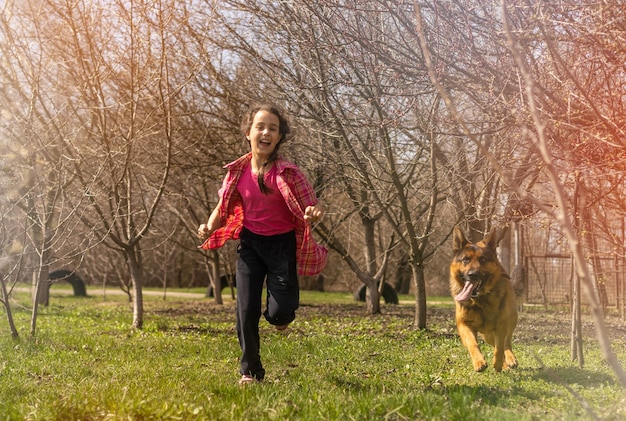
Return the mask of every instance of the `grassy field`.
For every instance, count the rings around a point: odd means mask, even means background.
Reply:
[[[569,357],[569,324],[567,314],[534,310],[522,312],[514,346],[521,367],[497,374],[492,368],[476,374],[456,334],[450,300],[435,298],[428,308],[429,328],[423,331],[413,329],[414,307],[411,297],[405,297],[399,306],[385,306],[381,316],[364,316],[364,305],[353,302],[349,294],[303,292],[297,320],[284,334],[273,330],[265,321],[261,322],[262,356],[267,372],[266,382],[241,388],[237,385],[239,348],[234,327],[234,305],[227,293],[222,307],[205,298],[176,297],[170,290],[166,301],[158,296],[145,295],[145,329],[131,330],[131,309],[123,296],[113,295],[76,298],[53,289],[49,307],[41,309],[36,337],[28,337],[30,312],[27,295],[17,297],[12,309],[21,335],[17,341],[10,338],[5,316],[0,324],[0,420],[499,420],[563,420],[594,419],[617,420],[626,418],[625,394],[604,362],[593,336],[593,326],[586,322],[585,367],[581,370]],[[613,345],[621,361],[626,363],[626,337],[620,321],[612,323]],[[490,361],[491,350],[483,346]]]

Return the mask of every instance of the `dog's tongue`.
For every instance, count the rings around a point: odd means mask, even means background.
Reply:
[[[471,282],[467,281],[466,282],[462,291],[458,294],[455,296],[455,300],[461,302],[468,300],[472,292],[473,286]]]

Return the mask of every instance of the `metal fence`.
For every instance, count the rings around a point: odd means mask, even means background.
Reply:
[[[572,260],[569,255],[553,254],[531,255],[525,256],[526,282],[525,302],[531,304],[541,304],[545,305],[564,304],[569,305],[572,299],[573,289],[575,279],[572,266]],[[624,259],[605,257],[597,259],[601,268],[601,275],[597,276],[592,270],[597,287],[595,292],[604,307],[619,307],[623,308],[625,292],[625,275],[624,271],[625,265]],[[583,304],[587,301],[583,295]]]

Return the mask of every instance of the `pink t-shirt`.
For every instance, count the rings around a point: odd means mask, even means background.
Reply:
[[[244,219],[243,226],[255,234],[267,236],[282,234],[294,230],[296,225],[294,216],[288,207],[283,196],[277,186],[276,181],[277,171],[274,165],[264,176],[265,185],[272,191],[268,194],[263,194],[260,189],[256,175],[252,173],[252,169],[249,163],[243,170],[237,185],[237,189],[242,198]]]

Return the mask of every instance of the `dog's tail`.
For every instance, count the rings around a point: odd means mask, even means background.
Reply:
[[[527,280],[526,268],[522,265],[518,263],[513,270],[510,278],[516,298],[519,307],[521,307],[523,300],[525,296]]]

